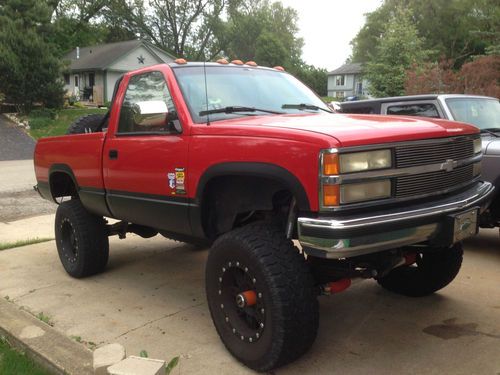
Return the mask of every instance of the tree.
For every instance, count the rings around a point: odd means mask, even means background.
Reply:
[[[152,0],[146,5],[142,0],[115,0],[106,14],[107,19],[122,24],[140,38],[148,40],[157,46],[166,50],[179,57],[183,57],[194,60],[212,59],[224,49],[219,37],[225,35],[222,31],[224,25],[221,17],[226,5],[226,0]]]
[[[384,28],[382,32],[383,37],[375,49],[374,55],[365,66],[365,75],[370,83],[370,93],[376,97],[393,96],[401,95],[404,93],[405,73],[411,66],[422,64],[429,53],[422,48],[423,40],[418,36],[417,31],[410,19],[410,12],[406,9],[400,8],[396,8],[393,13],[391,18]]]
[[[434,60],[441,56],[453,61],[454,67],[458,68],[472,56],[482,54],[500,44],[500,7],[497,0],[385,0],[383,4],[373,12],[367,15],[365,24],[351,43],[353,47],[352,62],[367,62],[371,56],[375,56],[377,47],[381,42],[384,25],[388,23],[392,16],[392,12],[399,6],[409,10],[411,21],[423,39],[423,48],[433,52]]]
[[[273,67],[274,66],[281,65],[288,60],[288,54],[286,49],[278,38],[274,35],[268,32],[264,32],[258,37],[256,42],[255,57],[255,61],[260,65],[269,66]]]
[[[405,90],[407,95],[417,94],[440,93],[451,93],[483,95],[495,97],[500,97],[500,56],[481,56],[471,61],[463,64],[460,70],[454,71],[449,61],[443,61],[438,64],[428,63],[417,69],[407,71],[406,75]]]
[[[5,100],[16,105],[20,112],[29,112],[36,101],[47,106],[55,107],[62,104],[63,92],[63,84],[61,80],[61,63],[57,56],[57,49],[47,41],[51,31],[50,18],[50,8],[44,3],[34,0],[19,1],[15,0],[5,0],[0,8],[0,77],[0,90],[5,96]]]

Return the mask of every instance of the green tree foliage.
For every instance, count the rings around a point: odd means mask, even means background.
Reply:
[[[391,18],[393,10],[402,6],[410,12],[410,18],[417,31],[418,35],[423,38],[423,48],[432,51],[434,59],[443,56],[447,59],[452,59],[456,68],[460,67],[471,56],[484,54],[488,51],[492,51],[500,45],[500,6],[497,0],[385,0],[383,4],[375,11],[367,15],[366,23],[351,43],[353,47],[352,62],[367,62],[371,57],[376,55],[378,45],[382,42],[384,28]]]
[[[221,17],[226,5],[225,0],[155,0],[148,2],[137,0],[114,0],[109,7],[107,14],[107,19],[125,27],[139,37],[147,40],[179,57],[183,57],[193,60],[211,59],[221,52],[223,48],[222,43],[224,39],[223,24]]]
[[[46,3],[35,0],[5,0],[0,7],[0,78],[0,90],[5,96],[5,101],[15,104],[21,112],[29,112],[35,102],[50,107],[57,107],[62,104],[63,92],[63,85],[61,81],[61,63],[57,56],[57,49],[48,40],[53,28],[50,23],[51,15],[51,10]]]
[[[256,44],[255,55],[255,59],[260,65],[269,66],[275,66],[280,65],[287,61],[288,57],[288,52],[276,35],[267,32],[263,32],[257,39]]]
[[[423,49],[423,40],[417,35],[417,31],[412,22],[410,12],[402,8],[396,8],[389,20],[382,30],[383,37],[376,47],[373,58],[371,57],[365,67],[365,75],[370,83],[370,93],[377,97],[394,96],[403,95],[406,73],[407,70],[413,66],[422,64],[429,53]]]

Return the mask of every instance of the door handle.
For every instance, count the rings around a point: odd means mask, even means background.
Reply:
[[[109,150],[109,159],[117,159],[118,157],[118,150]]]

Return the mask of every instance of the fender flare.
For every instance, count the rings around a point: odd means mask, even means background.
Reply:
[[[310,206],[308,197],[302,184],[291,172],[284,168],[274,164],[257,162],[228,162],[213,165],[204,172],[199,181],[196,190],[195,203],[201,205],[203,195],[205,188],[209,181],[216,177],[229,176],[238,176],[261,177],[279,182],[288,188],[296,198],[299,210],[304,211],[310,211]]]

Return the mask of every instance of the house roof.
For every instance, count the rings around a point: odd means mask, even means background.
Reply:
[[[127,41],[105,44],[86,47],[80,47],[79,57],[77,60],[77,50],[76,48],[65,55],[65,59],[70,61],[70,70],[80,70],[95,69],[100,70],[104,69],[121,57],[142,45],[148,49],[152,53],[161,61],[164,60],[155,53],[158,48],[142,40],[130,40]],[[176,58],[165,51],[160,50],[174,59]]]
[[[358,74],[362,72],[362,63],[348,63],[350,64],[345,64],[338,68],[334,70],[329,72],[328,75],[341,74]]]

